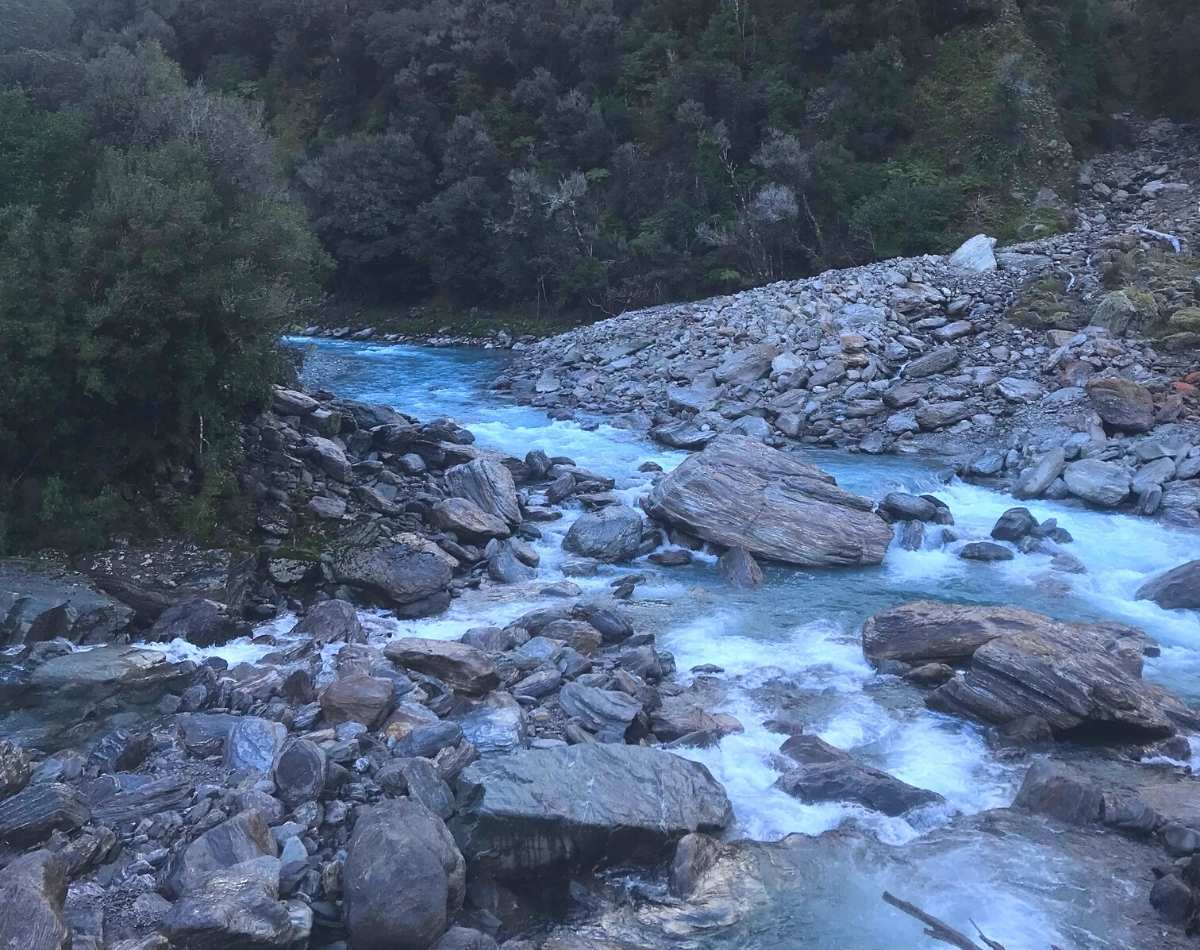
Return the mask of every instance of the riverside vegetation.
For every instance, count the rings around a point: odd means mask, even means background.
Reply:
[[[1200,138],[1186,120],[1200,98],[1200,14],[1175,0],[563,3],[0,0],[0,554],[0,603],[0,944],[35,950],[648,950],[663,947],[985,947],[1186,948],[1200,932],[1200,394]],[[404,346],[405,323],[365,326],[344,316],[362,303],[482,309],[447,329],[487,348]],[[490,312],[625,313],[539,342]]]

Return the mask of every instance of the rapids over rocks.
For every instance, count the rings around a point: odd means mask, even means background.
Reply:
[[[1116,620],[1142,627],[1162,648],[1146,661],[1145,678],[1169,688],[1194,706],[1200,701],[1200,626],[1193,611],[1167,611],[1133,596],[1146,579],[1196,556],[1200,537],[1141,518],[1099,512],[1071,504],[1038,501],[1028,505],[1039,520],[1054,517],[1075,539],[1071,549],[1087,572],[1047,576],[1049,555],[1031,554],[989,564],[965,560],[941,547],[907,551],[894,541],[882,565],[824,571],[770,564],[758,590],[736,590],[721,581],[714,556],[699,554],[684,566],[660,567],[643,557],[628,565],[602,565],[594,576],[569,578],[586,591],[604,592],[621,576],[644,575],[628,611],[676,660],[679,680],[696,684],[711,711],[732,714],[745,728],[710,747],[677,750],[705,764],[727,790],[735,817],[723,840],[742,843],[712,860],[724,868],[690,906],[620,900],[585,924],[599,936],[650,945],[678,940],[681,946],[924,947],[919,925],[882,904],[878,893],[888,887],[969,933],[971,921],[1007,947],[1122,947],[1144,943],[1155,928],[1144,896],[1152,880],[1141,869],[1129,870],[1130,881],[1115,880],[1111,869],[1128,846],[1119,838],[1098,842],[1073,831],[1054,834],[1042,825],[1016,830],[1010,812],[980,814],[1012,804],[1030,759],[991,746],[981,725],[926,709],[920,691],[897,676],[881,675],[864,660],[860,632],[863,621],[877,611],[916,599],[1019,606],[1066,620]],[[379,345],[293,338],[308,351],[302,382],[353,399],[394,405],[425,420],[447,415],[476,434],[478,445],[518,455],[538,448],[615,479],[618,498],[634,507],[651,489],[655,473],[640,470],[649,461],[669,471],[687,457],[603,422],[554,421],[541,411],[500,401],[486,391],[508,357],[499,351]],[[895,817],[844,802],[803,803],[775,786],[785,768],[777,754],[791,723],[909,785],[935,793],[933,801]],[[812,451],[802,457],[836,476],[841,487],[877,500],[890,491],[934,493],[951,508],[961,534],[985,537],[1013,499],[954,479],[937,459],[884,457]],[[569,517],[544,525],[537,579],[465,592],[439,617],[404,622],[376,612],[365,619],[372,637],[459,638],[469,627],[505,623],[545,602],[538,591],[561,579]],[[213,651],[231,660],[253,658],[258,648],[241,640]],[[630,894],[659,885],[633,876],[620,885]]]

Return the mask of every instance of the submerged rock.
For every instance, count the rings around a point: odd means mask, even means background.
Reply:
[[[467,767],[459,778],[459,812],[454,832],[470,863],[499,877],[531,882],[535,877],[605,863],[661,860],[674,842],[689,832],[723,830],[733,816],[725,791],[703,765],[674,756],[668,752],[637,746],[589,744],[575,746],[522,751],[510,756],[482,760]]]
[[[652,517],[723,547],[740,547],[756,556],[812,568],[881,563],[891,539],[891,529],[873,510],[872,502],[839,488],[831,476],[791,456],[744,437],[724,435],[699,453],[691,456],[655,486],[645,506]]]

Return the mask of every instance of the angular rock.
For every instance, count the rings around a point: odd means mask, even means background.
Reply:
[[[482,695],[495,688],[499,682],[494,663],[481,651],[463,643],[417,638],[397,638],[384,645],[384,655],[399,666],[437,677],[447,683],[457,691],[472,695]]]
[[[785,772],[775,785],[788,794],[805,802],[850,801],[890,816],[898,816],[917,807],[945,801],[942,796],[934,792],[912,786],[884,772],[859,762],[851,754],[832,746],[813,735],[798,735],[786,740],[780,751],[798,766]]]
[[[311,457],[319,469],[329,477],[339,482],[348,483],[352,480],[352,468],[343,448],[332,440],[318,436],[310,436],[308,440],[308,448]]]
[[[786,454],[749,439],[727,435],[719,437],[703,451],[688,458],[655,486],[645,505],[650,516],[724,547],[742,547],[754,556],[810,567],[880,564],[892,537],[890,527],[872,511],[871,501],[840,489],[829,475]]]
[[[1115,463],[1091,459],[1081,459],[1066,466],[1063,477],[1067,487],[1073,495],[1099,507],[1115,507],[1129,496],[1132,485],[1131,476],[1125,468]]]
[[[1005,541],[1016,543],[1032,533],[1039,525],[1038,521],[1027,508],[1019,507],[1006,510],[997,521],[991,531],[991,537],[999,541]]]
[[[486,512],[469,499],[455,497],[441,500],[433,509],[435,523],[444,530],[451,531],[464,540],[475,542],[505,537],[511,533],[511,527],[504,519]]]
[[[751,554],[742,547],[734,547],[725,552],[718,561],[718,571],[725,582],[734,588],[743,589],[752,589],[760,586],[764,578],[762,569]]]
[[[580,720],[586,729],[596,734],[601,742],[618,743],[624,742],[626,733],[633,721],[642,710],[642,704],[624,693],[587,686],[577,682],[572,682],[563,687],[559,694],[559,704],[568,715]]]
[[[164,887],[171,896],[180,897],[193,892],[212,871],[231,868],[236,865],[262,857],[275,857],[279,851],[262,812],[249,810],[232,817],[204,832],[186,846],[175,852],[169,866]]]
[[[0,841],[22,846],[38,843],[55,830],[74,831],[91,820],[91,812],[86,802],[77,790],[67,785],[52,782],[34,784],[0,802]]]
[[[447,589],[458,562],[435,544],[416,534],[401,534],[392,540],[372,532],[344,539],[333,547],[331,566],[337,581],[367,590],[381,597],[396,607],[402,616],[423,616],[445,608],[449,600]]]
[[[1136,600],[1150,600],[1165,609],[1200,609],[1200,558],[1183,564],[1151,579],[1141,585],[1136,593]]]
[[[969,542],[959,550],[959,557],[968,560],[991,562],[1012,560],[1015,556],[1011,549],[997,543],[986,541]]]
[[[1101,821],[1104,815],[1104,794],[1092,782],[1064,765],[1041,759],[1029,768],[1013,803],[1014,807],[1049,816],[1065,823],[1085,826]]]
[[[360,643],[366,641],[367,635],[354,606],[345,600],[332,599],[314,604],[305,616],[290,631],[290,636],[308,638],[317,643]]]
[[[0,740],[0,801],[20,791],[28,784],[32,770],[29,756],[21,746],[9,740]]]
[[[703,765],[652,748],[587,743],[577,746],[522,751],[510,756],[482,760],[467,767],[459,777],[459,815],[455,822],[456,837],[472,866],[501,878],[526,882],[574,868],[629,861],[658,862],[678,839],[691,832],[716,832],[729,825],[733,812],[723,789]]]
[[[1121,378],[1105,378],[1090,382],[1087,387],[1087,393],[1093,407],[1105,424],[1113,429],[1126,432],[1147,432],[1154,426],[1154,405],[1152,396],[1147,389],[1134,381]]]
[[[920,379],[948,371],[958,364],[961,354],[956,346],[943,346],[932,350],[908,363],[901,372],[902,376],[908,379]]]
[[[64,904],[67,892],[67,863],[58,855],[46,850],[40,850],[15,858],[0,873],[0,945],[8,950],[67,950],[72,944],[71,933],[64,919]]]
[[[445,474],[446,486],[451,496],[468,499],[484,512],[498,518],[514,529],[521,521],[520,507],[514,480],[510,471],[499,461],[489,458],[478,458],[467,463],[449,468]]]
[[[1016,497],[1022,499],[1040,498],[1062,473],[1066,465],[1066,453],[1059,447],[1050,450],[1039,458],[1032,466],[1022,471],[1012,491]]]
[[[323,715],[328,722],[335,724],[346,722],[358,722],[370,727],[376,726],[391,709],[394,703],[395,686],[392,680],[363,674],[355,674],[334,680],[322,689],[318,697]]]
[[[465,890],[465,865],[463,857],[443,822],[416,801],[400,799],[373,806],[359,817],[348,846],[342,881],[345,924],[354,950],[427,950],[447,929],[450,920],[462,906]]]
[[[223,766],[234,771],[248,770],[265,774],[270,772],[287,736],[287,728],[281,723],[253,716],[238,717],[229,733],[224,747]]]
[[[154,642],[182,639],[197,646],[206,647],[221,645],[247,632],[247,628],[235,621],[224,604],[205,598],[197,598],[166,608],[147,634],[147,639]]]
[[[520,705],[508,692],[497,691],[478,701],[467,701],[459,704],[451,714],[454,721],[460,726],[462,736],[482,755],[505,754],[523,746],[527,737],[524,713]]]
[[[611,505],[594,513],[584,514],[573,523],[562,543],[564,550],[584,556],[607,562],[620,562],[630,560],[638,553],[642,541],[643,523],[640,514],[630,507],[623,505]]]
[[[759,344],[730,354],[714,371],[716,381],[745,384],[752,383],[764,376],[771,370],[773,361],[779,352],[776,346],[768,344]]]
[[[949,258],[950,265],[965,271],[973,273],[984,273],[995,271],[998,265],[994,250],[996,239],[983,234],[979,234],[965,241]]]
[[[301,738],[292,738],[287,741],[274,764],[273,776],[279,797],[287,804],[293,806],[308,801],[320,800],[325,785],[327,763],[325,754],[321,747],[309,740]]]

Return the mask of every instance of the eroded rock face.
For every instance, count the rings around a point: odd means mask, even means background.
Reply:
[[[469,766],[459,778],[459,816],[455,822],[455,835],[469,862],[499,877],[528,881],[557,870],[630,860],[659,861],[674,842],[689,832],[722,830],[733,816],[725,791],[703,765],[676,757],[669,752],[638,746],[586,744],[568,747],[522,751],[506,757],[482,760]]]
[[[342,880],[345,922],[354,950],[427,950],[446,930],[451,916],[461,908],[465,891],[465,861],[442,821],[417,802],[401,799],[374,806],[360,815],[348,846]]]
[[[1140,600],[1150,600],[1165,609],[1200,609],[1200,559],[1187,562],[1144,583],[1137,591],[1136,598]]]
[[[874,511],[870,501],[839,488],[831,476],[793,457],[746,438],[724,435],[688,459],[656,485],[645,506],[653,518],[725,547],[741,547],[754,556],[809,567],[827,567],[881,563],[891,538],[891,529]]]

